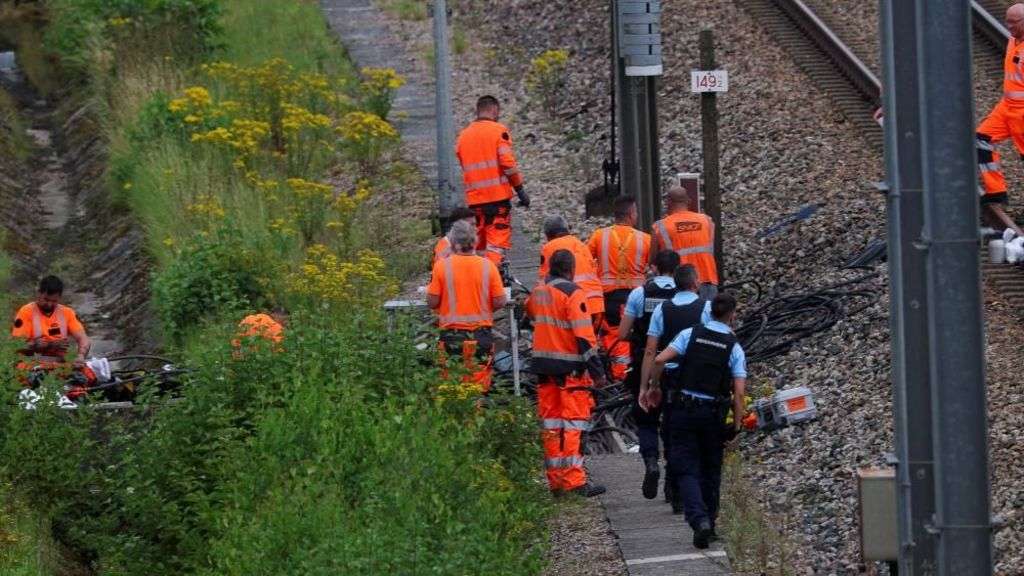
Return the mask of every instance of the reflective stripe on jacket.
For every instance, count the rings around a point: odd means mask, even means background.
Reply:
[[[437,310],[440,328],[447,329],[474,330],[479,328],[493,326],[492,298],[497,295],[493,286],[496,279],[500,285],[500,277],[494,264],[485,258],[473,255],[456,254],[440,260],[434,267],[434,275],[441,275],[435,280],[441,284],[440,297],[440,305]]]
[[[600,280],[597,274],[596,264],[590,251],[579,239],[572,235],[567,234],[549,241],[541,248],[541,262],[537,278],[546,278],[549,271],[549,263],[552,256],[557,250],[567,250],[573,254],[575,261],[575,273],[573,281],[586,295],[588,308],[591,314],[603,313],[605,309],[603,292]]]
[[[603,377],[603,369],[598,354],[597,342],[584,291],[574,283],[561,278],[548,278],[546,282],[537,286],[526,302],[527,313],[533,321],[534,333],[531,368],[535,374],[559,376],[587,371],[595,378]]]
[[[1004,72],[1003,93],[1004,99],[1015,106],[1024,106],[1024,42],[1020,42],[1011,37],[1008,42],[1004,60]]]
[[[650,258],[651,239],[649,235],[629,226],[615,225],[596,230],[587,244],[597,263],[597,269],[604,293],[622,289],[630,289],[642,286],[645,280],[647,264]]]
[[[653,224],[654,254],[663,249],[671,249],[680,255],[680,264],[692,264],[697,270],[699,282],[718,285],[717,268],[714,257],[714,222],[705,214],[688,211],[681,211],[669,215]]]
[[[485,119],[478,119],[465,128],[459,135],[456,145],[456,153],[463,171],[464,188],[466,195],[466,204],[470,206],[507,200],[513,196],[513,189],[523,184],[523,177],[519,171],[512,147],[512,140],[507,128],[501,123]]]

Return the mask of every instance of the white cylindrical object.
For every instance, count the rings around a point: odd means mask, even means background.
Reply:
[[[993,239],[988,243],[989,259],[991,264],[1003,264],[1006,260],[1006,245],[1004,241],[1000,239]]]

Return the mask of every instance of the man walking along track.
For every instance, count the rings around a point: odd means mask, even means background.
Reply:
[[[514,191],[518,197],[520,206],[526,208],[530,206],[530,199],[523,186],[524,181],[513,152],[512,141],[508,128],[499,122],[501,104],[492,96],[483,96],[478,100],[476,108],[476,119],[459,134],[456,145],[456,154],[462,167],[467,206],[475,212],[478,234],[476,250],[500,267],[511,245],[511,199]]]
[[[603,493],[606,488],[589,483],[583,464],[581,441],[583,432],[589,428],[592,408],[594,404],[591,387],[605,385],[605,375],[598,353],[597,343],[584,291],[573,282],[575,259],[570,251],[561,249],[554,252],[549,259],[549,275],[532,292],[526,303],[527,313],[535,326],[532,356],[532,371],[538,375],[537,399],[539,416],[541,420],[546,473],[550,489],[555,493],[572,492],[589,498]]]

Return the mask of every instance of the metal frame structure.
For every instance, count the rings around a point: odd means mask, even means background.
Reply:
[[[973,6],[961,0],[882,0],[883,63],[886,73],[886,143],[889,180],[890,273],[892,281],[893,368],[899,472],[900,574],[955,576],[990,575],[992,571],[982,309],[978,247],[978,212],[971,67],[971,19]]]

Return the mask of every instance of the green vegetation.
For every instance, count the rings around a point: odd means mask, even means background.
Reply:
[[[555,119],[560,111],[567,94],[568,65],[571,53],[564,49],[549,49],[532,59],[526,77],[526,84],[530,95],[540,108],[544,110],[550,119]]]
[[[428,3],[424,0],[381,0],[382,7],[402,20],[412,20],[416,21],[426,19],[428,15]]]
[[[762,496],[757,490],[743,475],[743,468],[750,465],[741,461],[741,456],[734,452],[726,455],[722,481],[722,508],[718,527],[723,537],[733,570],[738,574],[761,574],[765,576],[790,576],[794,574],[791,564],[795,548],[786,536],[787,522],[765,508]]]
[[[110,196],[132,213],[144,230],[155,267],[150,287],[167,345],[193,371],[182,385],[180,402],[167,407],[156,390],[143,395],[146,417],[128,418],[87,410],[70,413],[44,408],[31,412],[0,402],[0,480],[13,488],[12,498],[32,503],[32,515],[14,513],[11,534],[51,534],[103,576],[289,574],[536,574],[543,563],[548,496],[542,482],[535,419],[527,403],[504,397],[483,411],[454,374],[445,380],[433,366],[433,350],[419,353],[404,322],[390,328],[379,307],[421,257],[427,224],[412,224],[400,208],[424,193],[411,169],[396,158],[397,134],[386,118],[401,78],[386,70],[354,70],[327,32],[316,3],[299,0],[51,0],[50,45],[88,98],[109,149]],[[257,338],[231,346],[240,315],[280,304],[292,311],[285,342],[274,348]],[[8,362],[0,370],[9,398],[20,386]]]

